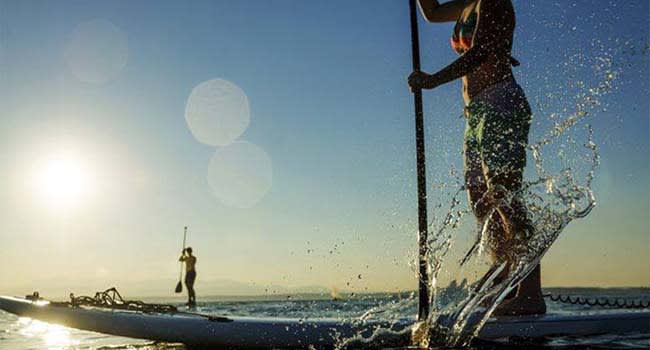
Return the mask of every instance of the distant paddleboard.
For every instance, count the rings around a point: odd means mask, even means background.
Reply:
[[[184,313],[149,313],[88,307],[74,307],[51,304],[44,300],[32,301],[21,298],[0,296],[0,309],[16,315],[74,328],[118,336],[223,348],[251,349],[256,348],[305,348],[312,346],[318,348],[331,347],[341,340],[361,334],[365,338],[370,337],[376,329],[391,327],[391,332],[378,332],[372,338],[372,345],[397,346],[408,346],[410,333],[408,329],[414,324],[415,320],[404,320],[396,323],[373,321],[354,323],[333,319],[299,319],[235,317],[213,317]],[[566,315],[555,314],[522,317],[514,316],[494,318],[487,322],[479,334],[479,338],[487,340],[510,337],[544,337],[560,335],[584,335],[636,333],[650,333],[650,311],[637,312],[606,312]]]

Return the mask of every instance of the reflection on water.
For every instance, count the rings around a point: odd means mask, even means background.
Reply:
[[[62,326],[43,322],[24,317],[17,317],[0,311],[0,349],[7,350],[89,350],[117,348],[126,349],[179,349],[178,345],[172,346],[166,345],[160,348],[158,344],[153,345],[150,341],[111,336],[69,328]]]
[[[29,318],[21,317],[17,322],[17,326],[20,334],[29,338],[36,338],[49,349],[53,350],[60,349],[66,349],[79,344],[79,340],[72,339],[70,336],[70,331],[65,327],[58,325],[50,324]]]

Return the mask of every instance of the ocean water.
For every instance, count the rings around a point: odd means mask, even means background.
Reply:
[[[326,296],[308,295],[263,297],[259,298],[209,298],[200,302],[196,312],[225,315],[283,317],[302,318],[334,317],[344,319],[358,318],[372,308],[397,304],[408,305],[399,309],[400,315],[391,316],[408,317],[415,314],[414,304],[409,302],[414,298],[409,294],[373,294],[346,297],[333,301]],[[16,316],[0,311],[0,350],[35,350],[39,349],[58,350],[143,349],[157,350],[186,349],[182,344],[164,344],[143,340],[117,337],[58,326]],[[650,334],[609,334],[589,337],[559,337],[548,339],[540,339],[533,342],[503,342],[497,343],[475,342],[470,348],[478,350],[503,349],[650,349]],[[644,288],[622,289],[563,289],[546,289],[549,293],[594,298],[615,298],[629,300],[650,300],[650,289]],[[558,313],[586,312],[599,308],[565,304],[548,301],[549,312]],[[150,299],[151,302],[170,302],[180,305],[179,299]],[[439,345],[433,345],[433,348],[444,348]]]

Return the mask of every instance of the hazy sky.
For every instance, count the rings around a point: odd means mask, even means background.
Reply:
[[[0,1],[0,265],[0,294],[67,289],[90,291],[117,285],[131,293],[169,294],[177,278],[183,226],[189,226],[189,243],[198,255],[198,290],[227,293],[272,290],[313,286],[363,291],[415,289],[415,274],[409,265],[415,251],[416,208],[412,99],[405,82],[411,68],[407,1],[109,1]],[[523,64],[514,71],[533,104],[537,119],[530,138],[535,140],[551,129],[550,113],[571,114],[575,97],[604,82],[597,68],[610,59],[616,73],[613,92],[601,98],[590,120],[602,156],[594,187],[599,205],[588,218],[570,225],[543,262],[545,286],[650,286],[649,162],[648,1],[515,1],[518,19],[514,54]],[[459,81],[425,93],[431,206],[441,201],[433,184],[451,183],[450,166],[460,168],[463,124]],[[456,57],[448,45],[452,24],[421,24],[423,69],[433,72]],[[581,142],[564,145],[570,154]]]

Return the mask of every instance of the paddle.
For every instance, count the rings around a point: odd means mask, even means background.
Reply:
[[[418,233],[419,255],[419,286],[418,290],[419,298],[418,319],[423,322],[428,316],[430,309],[429,292],[428,294],[429,271],[427,259],[428,253],[427,237],[428,233],[427,206],[425,160],[425,147],[423,113],[422,94],[421,88],[413,91],[414,96],[415,118],[416,144],[417,174],[418,206]],[[416,7],[416,0],[409,0],[412,53],[412,63],[414,71],[420,71],[420,60],[418,26]]]
[[[181,293],[182,291],[182,275],[183,267],[183,263],[181,260],[180,264],[181,264],[180,270],[179,281],[176,286],[175,291],[175,293]],[[183,247],[182,249],[183,255],[185,251],[186,238],[187,228],[188,227],[184,227]]]

